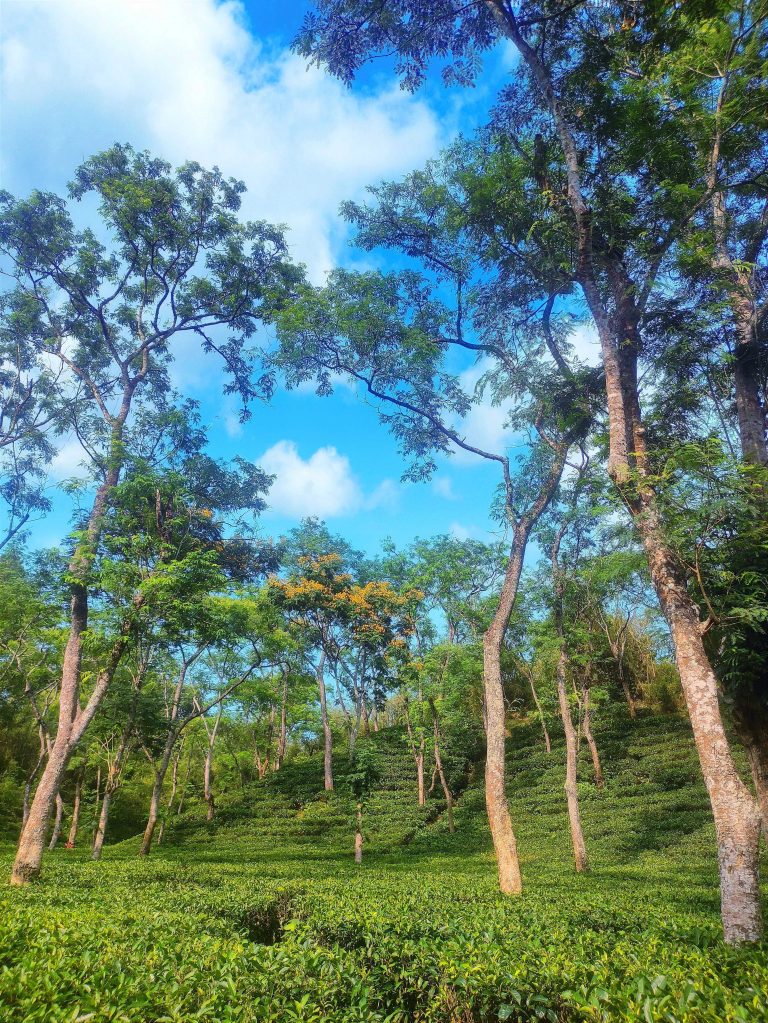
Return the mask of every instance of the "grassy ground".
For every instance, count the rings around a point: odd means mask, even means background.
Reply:
[[[713,835],[687,724],[679,719],[646,716],[630,724],[619,709],[605,713],[597,729],[607,780],[604,790],[594,788],[585,750],[581,783],[585,831],[593,866],[589,875],[577,877],[572,871],[562,787],[562,749],[546,755],[535,727],[521,724],[512,730],[510,793],[527,890],[517,899],[499,897],[483,809],[480,769],[455,757],[450,765],[455,784],[464,786],[456,811],[457,833],[450,836],[437,798],[422,810],[415,805],[415,772],[397,730],[370,739],[380,761],[381,781],[367,806],[365,863],[357,869],[351,861],[351,802],[344,790],[325,796],[319,759],[286,765],[281,773],[222,804],[217,822],[209,828],[193,813],[146,862],[137,861],[137,839],[107,849],[103,863],[91,864],[83,851],[62,851],[47,858],[44,881],[25,891],[0,890],[0,1019],[9,1023],[136,1023],[262,1021],[483,1023],[498,1020],[739,1021],[768,1020],[768,944],[737,952],[720,943]]]

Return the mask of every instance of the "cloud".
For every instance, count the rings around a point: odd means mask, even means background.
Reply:
[[[442,498],[452,501],[458,500],[458,496],[453,489],[453,482],[451,478],[438,476],[432,480],[432,491]]]
[[[347,457],[341,454],[332,445],[320,448],[306,460],[302,459],[294,442],[283,439],[270,448],[256,461],[266,472],[277,476],[267,496],[269,510],[297,518],[312,516],[327,518],[351,514],[359,510],[364,505],[364,496]]]
[[[21,144],[5,147],[1,170],[7,188],[27,189],[32,185],[61,190],[64,178],[85,157],[117,140],[128,140],[177,164],[191,158],[245,180],[249,190],[244,200],[244,215],[289,225],[292,250],[318,281],[333,264],[335,251],[344,240],[345,228],[339,225],[336,212],[340,200],[361,195],[365,185],[416,167],[439,149],[442,128],[426,103],[388,83],[384,89],[354,93],[316,67],[308,70],[303,59],[286,50],[271,49],[248,32],[243,3],[211,0],[165,0],[161,3],[140,3],[133,0],[73,0],[45,3],[17,0],[4,6],[1,60],[5,132]]]

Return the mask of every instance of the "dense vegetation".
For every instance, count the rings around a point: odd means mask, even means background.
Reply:
[[[517,63],[486,124],[401,180],[372,184],[365,202],[343,204],[341,214],[364,258],[316,283],[292,260],[282,227],[240,218],[244,184],[191,161],[179,167],[120,143],[76,167],[67,195],[0,193],[0,497],[9,515],[0,536],[0,820],[12,885],[4,894],[0,1009],[14,1021],[325,1020],[650,1020],[744,1022],[768,1017],[760,864],[768,831],[768,178],[768,13],[763,0],[630,4],[317,0],[296,38],[295,49],[350,84],[366,62],[382,56],[404,87],[415,90],[439,63],[448,83],[471,85],[489,48],[504,40]],[[487,499],[500,530],[494,543],[437,535],[360,551],[312,516],[271,538],[260,523],[274,478],[233,452],[212,457],[203,408],[171,384],[174,358],[214,359],[243,422],[280,387],[348,388],[396,439],[407,481],[424,482],[453,454],[481,460],[498,475]],[[44,550],[35,528],[56,502],[50,466],[65,445],[77,449],[84,475],[62,485],[72,505],[71,528]],[[473,410],[501,412],[505,427],[486,443],[471,435]],[[572,342],[577,328],[594,330],[600,361],[585,362]]]
[[[589,876],[572,872],[562,781],[563,734],[553,729],[553,751],[547,755],[537,722],[513,724],[514,782],[510,794],[529,889],[513,903],[495,891],[479,764],[455,761],[450,769],[458,791],[455,835],[448,833],[442,801],[433,796],[422,810],[413,797],[417,777],[400,729],[392,728],[365,739],[387,777],[371,793],[364,865],[352,863],[353,803],[347,786],[324,794],[321,753],[301,758],[221,803],[217,822],[206,826],[204,801],[198,796],[151,859],[140,862],[136,836],[108,849],[101,864],[88,863],[87,852],[61,850],[52,857],[42,887],[3,896],[4,934],[0,996],[3,1018],[10,1021],[117,1020],[224,1020],[381,1021],[555,1020],[752,1021],[766,1017],[767,950],[732,951],[720,943],[715,888],[714,838],[688,725],[681,717],[641,712],[635,722],[620,706],[601,713],[595,728],[605,758],[606,788],[596,789],[585,750],[580,763],[583,821],[593,861]]]

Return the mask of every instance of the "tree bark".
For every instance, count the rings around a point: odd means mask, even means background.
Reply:
[[[761,815],[761,826],[764,839],[768,844],[768,735],[768,705],[765,695],[750,689],[739,688],[734,695],[734,724],[738,735],[745,748]]]
[[[405,709],[407,732],[412,755],[413,756],[417,775],[417,793],[418,805],[422,806],[426,805],[426,797],[424,771],[425,745],[425,737],[422,729],[419,740],[417,744],[410,719],[409,707],[406,701]]]
[[[63,811],[64,807],[63,800],[60,793],[56,792],[55,803],[56,808],[53,828],[48,848],[50,852],[56,848],[62,829]]]
[[[204,769],[204,799],[207,808],[206,815],[207,823],[213,820],[215,812],[215,803],[212,788],[212,764],[213,748],[210,744],[206,750]]]
[[[591,715],[590,692],[589,686],[583,689],[583,731],[589,747],[592,759],[596,786],[601,789],[604,785],[604,779],[598,750],[591,727]]]
[[[439,777],[445,798],[449,832],[453,834],[455,830],[453,812],[453,797],[447,782],[443,767],[440,749],[440,733],[438,713],[433,699],[429,698],[429,703],[433,718],[433,736],[435,767]]]
[[[79,826],[83,778],[82,772],[79,772],[76,779],[71,823],[66,846],[68,849],[75,848]]]
[[[568,661],[564,648],[561,648],[556,670],[558,698],[560,713],[564,728],[566,745],[566,776],[564,788],[566,793],[570,828],[576,872],[584,872],[588,870],[588,860],[581,822],[577,780],[577,761],[576,734],[572,720],[566,685],[566,673]]]
[[[334,785],[332,767],[332,735],[328,715],[324,675],[325,661],[325,651],[321,651],[316,673],[321,709],[321,716],[324,739],[324,787],[326,791],[333,791]]]
[[[84,588],[76,587],[72,602],[72,625],[65,653],[60,692],[59,723],[56,736],[50,748],[48,759],[33,799],[26,824],[21,834],[11,876],[11,885],[23,885],[39,876],[48,825],[68,764],[80,740],[106,693],[128,643],[133,620],[132,613],[124,620],[119,637],[111,649],[107,665],[98,675],[94,688],[84,707],[80,706],[81,633],[87,628],[87,601]],[[133,602],[133,612],[141,605],[141,597]]]
[[[279,737],[274,766],[275,771],[280,770],[285,755],[287,744],[287,707],[288,685],[288,671],[283,671],[283,683],[281,691],[281,705]]]
[[[354,852],[354,859],[356,864],[361,864],[363,855],[362,813],[362,806],[359,801],[356,806],[356,826]]]
[[[681,681],[716,826],[721,893],[721,907],[725,941],[734,944],[758,940],[762,933],[758,855],[761,818],[758,807],[738,775],[723,726],[718,699],[718,683],[703,646],[697,610],[672,550],[666,541],[647,462],[645,431],[640,413],[637,367],[639,311],[636,298],[641,290],[631,279],[621,256],[608,252],[603,261],[614,304],[609,312],[598,284],[597,261],[594,250],[592,217],[582,190],[580,158],[576,140],[555,90],[552,73],[522,33],[513,11],[498,0],[486,0],[502,31],[511,39],[528,68],[545,106],[550,112],[565,160],[568,202],[573,216],[578,257],[578,279],[597,328],[603,358],[609,426],[609,472],[631,514],[646,553],[652,581],[673,638]]]
[[[566,746],[566,775],[564,787],[566,793],[570,830],[576,872],[588,871],[588,859],[581,821],[577,777],[577,734],[573,724],[567,686],[567,670],[569,665],[564,624],[564,580],[559,563],[560,546],[569,522],[565,519],[554,539],[551,550],[552,581],[554,596],[553,614],[555,629],[560,645],[560,649],[556,669],[556,680],[560,713],[563,724]]]

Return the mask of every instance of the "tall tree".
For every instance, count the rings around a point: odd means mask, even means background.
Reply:
[[[738,774],[723,724],[716,676],[702,640],[699,612],[665,530],[657,471],[658,433],[650,433],[642,411],[638,366],[653,336],[653,314],[658,311],[662,267],[689,224],[703,196],[690,181],[691,162],[674,129],[678,115],[663,89],[650,93],[618,88],[620,76],[597,73],[610,65],[626,29],[655,32],[664,15],[674,28],[711,12],[658,4],[643,5],[626,26],[612,9],[583,4],[508,3],[504,0],[477,0],[468,4],[447,0],[437,4],[405,0],[383,7],[374,0],[321,0],[306,18],[297,48],[348,81],[374,53],[395,53],[396,69],[407,87],[419,85],[432,58],[444,58],[449,76],[467,82],[477,73],[477,54],[504,38],[517,50],[520,61],[504,112],[506,137],[528,160],[528,173],[571,248],[569,271],[584,298],[599,336],[608,413],[609,472],[635,524],[648,560],[650,574],[674,641],[680,675],[716,825],[724,934],[729,943],[757,940],[762,931],[758,870],[759,808]],[[711,6],[714,26],[740,19],[743,6],[717,2]],[[766,29],[754,3],[746,29],[754,39]],[[515,246],[524,259],[528,245],[516,238]],[[509,177],[510,202],[520,182]],[[629,80],[634,70],[622,60]]]
[[[24,201],[0,194],[0,248],[10,268],[14,333],[30,338],[35,350],[61,369],[60,384],[52,396],[59,425],[79,438],[92,471],[94,489],[92,505],[75,537],[68,573],[71,589],[69,635],[62,666],[57,731],[20,842],[12,877],[13,884],[23,884],[39,874],[45,831],[67,763],[102,699],[127,644],[130,625],[114,645],[85,704],[81,699],[81,663],[88,616],[91,571],[108,507],[128,457],[152,419],[138,412],[168,405],[168,367],[177,345],[188,339],[222,359],[233,389],[247,402],[258,391],[242,347],[260,323],[269,320],[282,297],[301,276],[288,262],[282,233],[266,224],[243,224],[236,219],[244,186],[190,162],[174,173],[168,164],[120,144],[79,166],[70,189],[70,198],[97,197],[105,245],[93,230],[77,230],[62,198],[37,191]],[[73,404],[73,393],[83,398]]]

